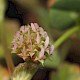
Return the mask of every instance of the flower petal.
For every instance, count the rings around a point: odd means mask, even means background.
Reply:
[[[44,31],[42,27],[39,27],[40,31],[40,34],[44,36]]]
[[[52,54],[54,49],[54,46],[52,44],[49,49],[49,53]]]
[[[20,35],[19,30],[16,34],[16,37],[17,39]]]
[[[26,60],[26,56],[24,56],[21,54],[16,54],[21,58],[23,58],[24,62]]]
[[[25,27],[25,34],[27,32],[29,28],[26,26]]]
[[[23,34],[25,31],[25,27],[23,25],[20,29],[20,32],[21,30]]]
[[[28,42],[31,43],[30,32],[30,30],[28,30]]]
[[[13,51],[11,52],[16,52],[16,50],[18,46],[15,42],[13,45],[13,49],[12,47]]]
[[[36,29],[40,27],[39,26],[37,23],[34,23],[34,24],[36,28]]]
[[[33,23],[31,23],[31,27],[34,32],[36,32],[36,29]]]
[[[39,59],[43,58],[44,56],[44,48],[41,48],[40,54],[39,55]]]
[[[20,38],[20,44],[22,47],[23,41],[23,35],[21,35]]]
[[[27,50],[25,49],[27,48],[23,47],[22,52],[23,59],[27,58],[25,57],[26,55]]]
[[[49,43],[49,37],[47,35],[45,42],[45,49],[46,49]]]
[[[39,45],[40,41],[40,36],[38,32],[37,33],[37,42]]]
[[[28,30],[28,37],[30,37],[30,30]]]
[[[14,36],[14,38],[12,42],[15,43],[19,37],[20,35],[19,30],[16,34],[16,36]]]

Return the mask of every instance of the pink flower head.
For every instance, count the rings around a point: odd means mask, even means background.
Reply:
[[[46,54],[49,55],[51,55],[53,53],[54,47],[54,46],[50,44],[49,37],[47,34],[46,30],[45,32],[44,29],[42,27],[38,27],[40,26],[36,23],[31,23],[31,25],[23,26],[19,29],[21,30],[17,32],[16,35],[13,40],[12,45],[12,52],[15,52],[19,57],[23,58],[23,60],[27,61],[31,60],[30,61],[32,60],[34,62],[39,62],[43,61],[47,58]]]

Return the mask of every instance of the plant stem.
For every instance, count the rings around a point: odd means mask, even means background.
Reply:
[[[0,23],[0,30],[1,28],[0,34],[1,42],[3,46],[5,53],[5,57],[8,68],[10,77],[11,78],[13,74],[14,68],[14,66],[12,58],[10,52],[8,48],[7,39],[5,33],[6,35],[6,31],[4,27],[5,26],[4,23],[6,22],[3,21],[1,25]]]
[[[6,0],[0,0],[0,12],[1,10],[0,15],[0,39],[4,49],[5,53],[5,57],[6,61],[9,71],[10,77],[12,76],[14,70],[14,66],[11,55],[8,48],[7,40],[6,35],[5,22],[5,18],[6,4]]]
[[[79,27],[77,26],[75,27],[74,27],[69,30],[62,35],[54,44],[55,49],[59,47],[63,42],[73,34],[79,30]]]
[[[31,80],[33,76],[36,72],[38,70],[39,66],[33,63],[28,63],[24,62],[26,63],[22,63],[18,65],[15,69],[12,80]]]

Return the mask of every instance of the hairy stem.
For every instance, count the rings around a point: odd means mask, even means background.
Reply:
[[[31,80],[34,74],[35,74],[39,67],[37,67],[39,66],[33,63],[28,63],[24,62],[26,63],[22,63],[18,65],[15,69],[12,80]]]

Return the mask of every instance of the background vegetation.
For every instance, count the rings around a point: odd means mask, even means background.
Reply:
[[[70,35],[70,37],[65,39],[64,37],[58,41],[60,42],[54,46],[58,46],[57,47],[55,51],[51,57],[51,60],[47,59],[45,62],[44,67],[46,68],[42,69],[39,69],[35,75],[34,75],[32,80],[80,80],[80,32],[80,28],[78,28],[79,31],[77,31],[77,26],[78,27],[80,27],[80,0],[0,0],[0,80],[9,80],[10,76],[13,71],[14,68],[13,67],[9,68],[10,67],[6,65],[8,64],[11,66],[13,66],[12,61],[14,62],[14,66],[16,66],[20,63],[25,62],[17,56],[13,54],[10,55],[10,50],[11,42],[16,31],[18,31],[20,26],[24,25],[29,24],[32,22],[36,22],[37,23],[45,29],[48,33],[50,37],[54,44],[58,39],[61,35],[62,35],[67,31],[69,31],[69,29],[73,29],[74,27],[74,34]],[[60,45],[59,44],[62,39],[62,41]],[[11,58],[12,56],[12,60]]]

